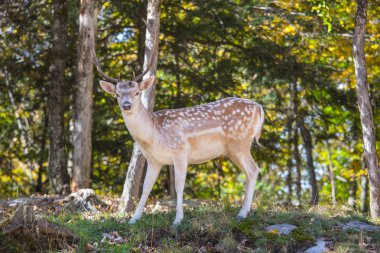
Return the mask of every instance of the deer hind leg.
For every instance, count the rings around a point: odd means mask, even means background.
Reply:
[[[241,208],[237,217],[237,220],[245,219],[249,212],[251,208],[255,187],[256,182],[258,174],[258,167],[255,162],[250,153],[248,149],[247,151],[243,152],[234,152],[228,156],[241,170],[245,172],[247,180],[246,182],[244,200]]]
[[[143,188],[142,194],[137,208],[133,216],[129,222],[129,224],[134,224],[138,220],[141,218],[143,211],[145,205],[148,197],[152,189],[154,184],[156,181],[161,168],[161,166],[148,162],[148,164],[145,178]]]
[[[184,216],[183,207],[183,194],[185,183],[187,172],[187,165],[188,167],[187,161],[184,159],[174,163],[175,184],[175,186],[177,197],[176,211],[176,215],[175,219],[173,223],[173,227],[177,226],[182,220]]]

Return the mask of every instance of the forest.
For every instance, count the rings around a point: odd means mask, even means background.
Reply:
[[[380,130],[380,1],[288,0],[269,1],[265,0],[134,0],[126,1],[104,0],[2,0],[0,7],[0,252],[29,252],[62,250],[68,252],[303,252],[323,240],[325,252],[380,252]],[[244,172],[226,157],[188,166],[184,190],[185,219],[177,228],[169,227],[175,215],[176,199],[175,166],[163,166],[148,198],[144,216],[134,227],[125,223],[131,217],[143,192],[148,163],[126,126],[116,98],[103,90],[99,81],[133,81],[136,77],[145,80],[150,76],[156,76],[153,85],[141,93],[142,104],[149,111],[193,107],[230,97],[237,97],[257,102],[263,107],[265,119],[259,145],[253,142],[249,151],[259,167],[251,213],[241,222],[234,220],[242,203],[247,178]],[[25,211],[39,221],[64,227],[68,231],[36,236],[31,227],[29,237],[40,246],[22,243],[23,233],[19,227],[10,229],[8,224],[25,223]],[[84,202],[85,212],[67,212],[69,199],[76,198],[81,191],[91,196]],[[265,232],[266,226],[287,223],[298,226],[294,232],[283,234],[277,230]],[[350,223],[363,222],[373,230],[343,227]],[[54,237],[54,242],[43,246],[40,240]],[[317,224],[318,230],[308,231],[310,223]],[[63,243],[62,237],[72,238]]]

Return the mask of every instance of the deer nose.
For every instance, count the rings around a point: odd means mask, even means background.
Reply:
[[[122,106],[124,110],[130,110],[131,108],[131,103],[127,101],[123,102]]]

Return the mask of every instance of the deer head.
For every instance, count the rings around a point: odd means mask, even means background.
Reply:
[[[136,112],[138,108],[141,104],[141,92],[147,89],[154,83],[155,77],[151,76],[145,80],[139,81],[151,68],[153,64],[153,59],[156,48],[156,44],[153,48],[152,52],[147,68],[139,76],[133,77],[131,81],[122,81],[118,79],[110,77],[105,74],[101,68],[99,61],[94,50],[93,55],[95,60],[95,64],[99,73],[107,81],[101,80],[100,83],[102,89],[106,92],[112,95],[116,96],[119,106],[123,113],[132,114]]]
[[[153,83],[155,79],[154,76],[152,76],[140,82],[132,81],[119,82],[115,85],[109,82],[104,81],[100,81],[100,84],[103,90],[108,93],[116,96],[119,106],[122,111],[127,114],[131,114],[135,112],[140,104],[141,100],[140,95],[142,91],[149,88]]]

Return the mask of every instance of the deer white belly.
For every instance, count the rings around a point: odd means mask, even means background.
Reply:
[[[199,164],[218,157],[225,154],[225,147],[224,134],[221,127],[214,128],[203,130],[196,133],[187,134],[187,158],[189,164]]]

